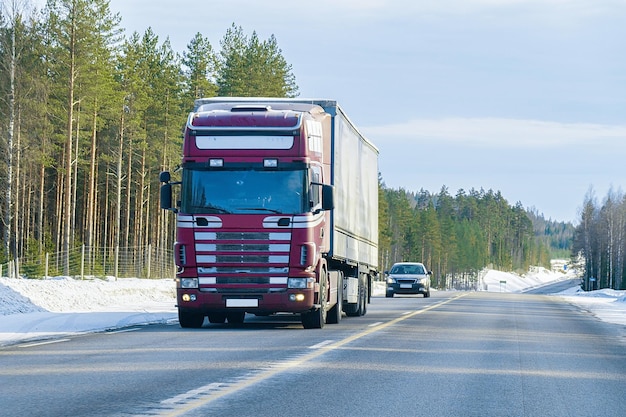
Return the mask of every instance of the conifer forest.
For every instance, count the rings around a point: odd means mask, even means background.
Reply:
[[[173,277],[172,245],[175,239],[175,216],[159,207],[159,172],[174,169],[180,163],[182,128],[196,98],[222,96],[298,97],[297,79],[273,35],[265,40],[233,23],[216,46],[200,33],[190,39],[184,52],[174,51],[167,38],[162,40],[149,28],[143,33],[125,33],[119,14],[110,9],[109,0],[48,0],[44,8],[36,11],[23,0],[3,0],[0,18],[0,153],[4,162],[0,167],[0,232],[3,237],[0,262],[5,268],[18,259],[22,276],[42,277],[43,254],[55,254],[46,260],[46,272],[77,275],[75,259],[81,258],[80,267],[95,275],[110,273],[105,259],[116,262],[115,275],[144,276],[145,269],[123,272],[116,265],[125,257],[136,260],[149,250],[159,254],[166,268],[155,276]],[[438,193],[386,188],[383,173],[379,173],[379,265],[381,272],[397,261],[423,261],[433,272],[433,285],[442,288],[473,288],[478,272],[487,267],[524,273],[530,265],[549,267],[550,258],[586,255],[585,276],[598,275],[602,286],[624,287],[624,196],[614,196],[600,209],[594,199],[586,201],[579,226],[547,220],[518,203],[511,205],[499,192],[491,190],[457,190],[453,196],[444,185]]]

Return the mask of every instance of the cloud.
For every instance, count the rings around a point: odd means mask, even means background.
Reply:
[[[615,151],[617,147],[626,145],[626,125],[609,125],[585,123],[563,123],[534,120],[491,118],[443,118],[441,119],[415,119],[403,123],[361,128],[365,135],[377,142],[397,142],[435,139],[439,141],[494,148],[557,148],[567,146],[607,146],[607,151]]]

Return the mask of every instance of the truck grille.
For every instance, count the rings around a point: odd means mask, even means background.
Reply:
[[[205,274],[263,274],[282,275],[287,273],[289,260],[291,233],[283,231],[277,232],[211,232],[202,230],[195,233],[195,242],[196,262],[199,268]]]

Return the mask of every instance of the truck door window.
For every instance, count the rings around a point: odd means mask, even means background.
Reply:
[[[311,167],[311,181],[312,183],[310,189],[310,206],[313,211],[321,207],[321,198],[320,196],[321,192],[321,188],[320,184],[322,179],[321,176],[321,169],[318,167]]]

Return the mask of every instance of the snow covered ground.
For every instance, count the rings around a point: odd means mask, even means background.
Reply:
[[[0,278],[0,346],[59,338],[75,334],[116,329],[132,325],[169,322],[177,320],[174,283],[172,279],[151,280],[130,278],[115,280],[88,279],[80,280],[64,277],[41,280]],[[626,325],[626,291],[602,290],[586,293],[573,289],[557,295],[604,320],[615,324]],[[482,280],[484,290],[500,292],[515,292],[572,277],[563,274],[538,269],[522,276],[490,270],[485,273]],[[384,283],[377,281],[373,296],[384,296]]]

